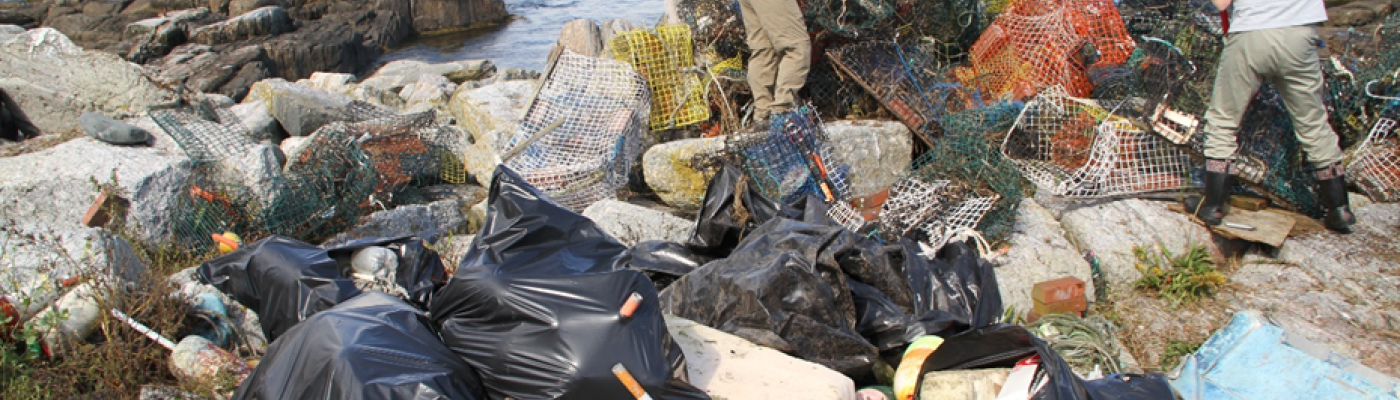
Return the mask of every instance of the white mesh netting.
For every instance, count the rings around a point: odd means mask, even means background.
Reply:
[[[1354,149],[1346,166],[1347,172],[1351,176],[1351,180],[1376,202],[1391,202],[1400,201],[1400,138],[1397,138],[1396,130],[1397,122],[1391,118],[1381,117],[1375,124],[1364,141]]]
[[[616,189],[626,184],[628,171],[640,148],[640,138],[646,129],[650,103],[649,94],[643,78],[624,62],[588,57],[564,51],[520,126],[505,144],[502,152],[505,164],[561,205],[579,212],[598,200],[616,197]]]
[[[920,228],[927,236],[930,247],[936,249],[940,248],[961,231],[966,230],[974,230],[1000,197],[999,195],[981,197],[971,197],[953,207],[942,215],[930,219]]]
[[[1051,87],[1028,103],[1002,143],[1002,153],[1019,167],[1025,177],[1055,195],[1078,197],[1093,197],[1119,195],[1183,188],[1190,185],[1190,160],[1188,154],[1165,140],[1148,132],[1124,118],[1115,116],[1092,101],[1068,96],[1057,87]]]

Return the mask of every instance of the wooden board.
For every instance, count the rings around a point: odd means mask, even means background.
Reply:
[[[1298,223],[1293,217],[1282,211],[1273,209],[1258,211],[1239,209],[1230,209],[1225,218],[1225,222],[1242,224],[1256,227],[1252,230],[1229,227],[1223,223],[1218,226],[1206,226],[1213,232],[1229,239],[1237,239],[1266,244],[1275,247],[1280,247],[1293,231],[1294,226]],[[1193,215],[1185,211],[1184,206],[1180,204],[1169,204],[1168,209],[1186,214],[1194,221],[1203,225],[1205,224]]]

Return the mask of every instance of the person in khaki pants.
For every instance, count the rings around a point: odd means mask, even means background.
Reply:
[[[1219,225],[1225,217],[1224,206],[1234,168],[1233,163],[1238,147],[1236,134],[1247,106],[1263,81],[1271,82],[1281,96],[1291,117],[1296,136],[1314,169],[1320,197],[1327,211],[1325,225],[1336,232],[1349,233],[1356,220],[1349,207],[1338,137],[1327,122],[1328,116],[1322,97],[1323,78],[1319,63],[1318,48],[1323,44],[1313,25],[1328,20],[1323,0],[1212,0],[1219,10],[1228,10],[1228,29],[1205,121],[1205,154],[1206,158],[1205,195],[1196,205],[1187,204],[1206,224]]]
[[[747,35],[746,40],[752,52],[747,71],[747,77],[754,99],[754,121],[764,120],[771,115],[793,110],[796,94],[805,84],[810,64],[810,41],[804,19],[796,0],[740,0],[741,14]]]

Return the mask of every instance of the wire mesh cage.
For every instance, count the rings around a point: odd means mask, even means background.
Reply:
[[[1146,131],[1126,118],[1111,115],[1110,111],[1089,100],[1070,97],[1057,88],[1053,87],[1027,104],[1004,140],[1001,148],[1004,155],[1015,162],[1028,179],[1056,195],[1078,197],[1092,197],[1118,195],[1174,189],[1191,186],[1190,157],[1185,151]]]
[[[207,103],[197,103],[193,106],[177,108],[149,110],[148,114],[185,152],[190,159],[196,162],[212,162],[231,156],[241,155],[255,147],[258,142],[270,138],[264,137],[255,137],[228,108],[215,108]]]
[[[948,221],[967,221],[966,215],[973,210],[982,210],[975,216],[979,219],[971,225],[950,225],[946,223],[926,229],[936,232],[951,232],[956,229],[935,230],[930,228],[947,227],[974,226],[989,239],[998,240],[1009,234],[1015,218],[1015,211],[1023,197],[1029,195],[1032,189],[1030,183],[1023,178],[1016,165],[999,153],[997,142],[991,141],[979,129],[956,133],[950,131],[949,135],[939,139],[929,150],[911,163],[907,177],[925,182],[930,182],[943,179],[952,181],[968,189],[953,204],[964,204],[967,208],[955,208],[941,216]],[[980,129],[1000,125],[1010,125],[1010,122],[993,122]],[[975,109],[957,113],[953,115],[975,114]],[[972,203],[972,200],[996,198],[988,204],[986,200]],[[1006,107],[1019,106],[1009,103]],[[1016,120],[1013,114],[1009,119]]]
[[[689,25],[673,24],[657,27],[655,32],[639,29],[618,34],[611,42],[615,58],[631,64],[645,79],[650,91],[650,127],[654,130],[677,128],[705,121],[710,118],[710,108],[705,98],[706,86],[698,73],[693,53],[693,45]]]
[[[740,160],[742,167],[764,196],[785,203],[793,202],[809,194],[817,195],[829,203],[846,199],[849,195],[847,177],[850,168],[833,153],[827,134],[820,119],[811,106],[803,106],[793,111],[777,114],[771,118],[767,132],[726,136],[726,150]]]
[[[266,233],[287,236],[310,242],[318,242],[352,227],[369,208],[372,193],[379,184],[379,176],[369,156],[357,144],[345,123],[333,122],[322,127],[310,136],[298,151],[290,152],[283,173],[284,181],[262,203],[255,215]]]
[[[633,161],[640,150],[640,140],[646,130],[651,101],[644,79],[625,62],[587,57],[566,51],[561,55],[553,72],[541,88],[536,102],[532,104],[520,126],[504,144],[503,162],[559,204],[579,212],[598,200],[616,197],[616,189],[625,185]]]
[[[997,95],[1012,93],[1020,97],[1027,97],[1040,87],[1055,85],[1063,87],[1071,95],[1083,97],[1092,94],[1092,85],[1088,78],[1088,69],[1096,65],[1119,65],[1126,61],[1136,44],[1128,35],[1117,9],[1110,0],[1052,0],[1048,1],[1019,1],[1011,3],[982,34],[970,49],[971,69],[961,70],[959,77],[965,85],[978,87],[981,92]]]
[[[378,201],[399,203],[394,197],[412,182],[437,178],[441,173],[440,154],[451,150],[430,142],[423,135],[430,132],[435,134],[440,131],[434,128],[435,112],[431,110],[415,113],[400,115],[389,109],[358,100],[346,106],[344,112],[347,122],[344,126],[346,133],[357,142],[359,147],[369,158],[379,175],[379,183],[373,193]]]
[[[1394,44],[1400,42],[1400,14],[1392,14],[1374,29],[1348,31],[1338,43],[1329,43],[1330,57],[1322,63],[1325,74],[1330,123],[1338,134],[1344,147],[1364,140],[1372,127],[1395,102],[1395,98],[1400,97],[1400,47]]]
[[[1381,117],[1376,123],[1365,140],[1353,150],[1346,165],[1346,169],[1352,180],[1358,186],[1374,201],[1385,202],[1393,202],[1400,201],[1400,139],[1396,132],[1397,121],[1390,117]]]
[[[938,123],[946,114],[980,106],[982,102],[980,94],[957,83],[950,83],[942,67],[947,67],[946,63],[940,62],[935,54],[924,46],[906,45],[888,41],[867,41],[837,47],[827,51],[828,58],[846,75],[856,81],[894,114],[926,143],[930,143],[942,132]]]
[[[890,18],[895,15],[896,9],[894,2],[883,0],[809,0],[804,12],[807,20],[824,31],[846,37],[857,37],[868,36],[878,27],[887,25]]]
[[[879,214],[881,229],[887,238],[903,237],[927,224],[929,220],[938,218],[948,213],[970,193],[970,188],[964,185],[955,185],[951,180],[925,180],[920,177],[906,176],[891,186],[888,199],[883,204]]]
[[[678,17],[689,26],[694,36],[696,47],[700,49],[713,50],[719,58],[725,59],[738,56],[747,50],[745,39],[745,31],[740,14],[739,0],[677,0],[676,7]]]
[[[214,163],[195,163],[187,179],[180,187],[171,210],[168,225],[172,244],[183,249],[209,249],[216,245],[211,235],[228,231],[246,235],[257,227],[250,211],[256,207],[256,198],[248,187],[219,178],[226,175],[220,171],[221,165]]]
[[[935,42],[949,45],[959,52],[965,51],[987,26],[990,20],[989,7],[995,5],[1004,6],[1005,1],[963,0],[892,0],[895,10],[895,14],[886,25],[895,25],[885,32],[892,31],[911,36],[921,36]],[[994,12],[1000,12],[1000,7]]]

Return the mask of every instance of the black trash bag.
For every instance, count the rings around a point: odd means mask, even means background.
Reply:
[[[853,280],[847,282],[852,294],[858,319],[856,325],[857,332],[877,347],[881,354],[892,351],[902,353],[904,348],[918,338],[928,334],[921,322],[904,311],[875,287]]]
[[[653,283],[658,291],[667,287],[676,280],[698,268],[710,259],[696,254],[688,247],[680,243],[661,241],[646,241],[637,244],[631,248],[620,262],[625,268],[643,272]]]
[[[442,343],[427,324],[426,317],[417,309],[397,298],[383,293],[367,292],[308,318],[271,344],[258,366],[233,395],[235,399],[485,399],[482,386],[475,371]]]
[[[741,242],[727,258],[715,260],[676,281],[661,294],[661,304],[666,313],[677,315],[828,367],[848,375],[861,375],[871,366],[877,350],[856,331],[856,309],[846,276],[836,261],[836,253],[845,249],[828,246],[841,235],[850,235],[845,229],[777,217],[759,227]]]
[[[800,219],[799,212],[777,202],[764,197],[758,189],[749,183],[746,175],[733,166],[725,165],[709,182],[696,222],[696,229],[686,243],[695,253],[716,258],[725,258],[737,246],[747,233],[763,223],[777,217]]]
[[[200,282],[214,286],[257,314],[267,341],[274,341],[290,328],[319,311],[325,310],[361,293],[352,280],[342,276],[342,266],[329,256],[327,250],[286,237],[272,236],[259,241],[241,246],[235,251],[203,263],[198,267],[197,275]]]
[[[1005,324],[998,324],[975,329],[949,337],[926,359],[921,369],[920,376],[930,371],[985,368],[1012,367],[1017,361],[1034,354],[1040,355],[1040,369],[1037,373],[1036,382],[1046,382],[1039,392],[1032,396],[1032,400],[1174,400],[1178,397],[1162,374],[1119,374],[1087,382],[1075,375],[1071,368],[1047,343],[1020,326]]]
[[[411,305],[425,309],[432,294],[445,283],[448,277],[438,252],[427,247],[422,239],[415,237],[399,237],[395,238],[365,238],[355,240],[328,250],[329,255],[343,266],[348,265],[355,251],[370,246],[386,247],[398,254],[398,265],[395,277],[395,283],[406,291]]]
[[[453,277],[430,301],[428,310],[446,345],[479,372],[490,399],[510,397],[518,400],[631,398],[628,391],[611,370],[620,363],[654,399],[703,399],[709,396],[689,385],[682,350],[669,336],[658,306],[656,290],[642,272],[617,268],[626,248],[584,217],[555,204],[509,169],[500,166],[493,176],[485,222]],[[630,318],[620,317],[620,310],[634,292],[643,299]]]
[[[1004,311],[993,266],[965,242],[951,242],[937,252],[933,260],[926,259],[917,254],[917,245],[905,239],[902,246],[902,268],[914,294],[914,313],[928,334],[946,337],[974,328],[984,327],[999,321]]]

